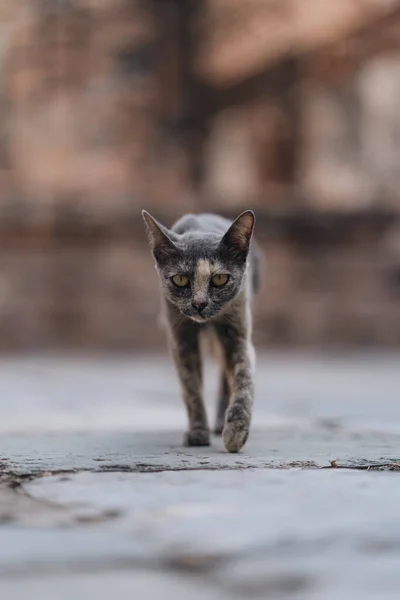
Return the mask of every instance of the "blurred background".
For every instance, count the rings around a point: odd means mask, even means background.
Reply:
[[[257,305],[256,343],[261,347],[391,347],[400,345],[400,0],[159,0],[0,0],[0,350],[5,352],[55,348],[69,350],[157,350],[164,347],[164,337],[157,324],[159,301],[157,280],[139,212],[144,207],[169,227],[182,213],[209,211],[233,217],[246,208],[254,208],[257,218],[257,237],[264,251],[264,283]]]

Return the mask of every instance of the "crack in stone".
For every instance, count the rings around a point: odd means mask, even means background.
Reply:
[[[16,489],[25,482],[50,476],[67,476],[85,472],[100,473],[120,472],[125,473],[140,473],[147,474],[165,472],[176,472],[215,471],[260,470],[264,469],[279,470],[299,469],[308,470],[343,469],[369,471],[400,471],[400,461],[396,459],[392,461],[378,462],[369,462],[365,461],[355,462],[350,461],[339,464],[337,460],[332,460],[329,465],[320,465],[314,461],[304,460],[277,463],[266,462],[262,464],[249,464],[236,462],[232,464],[219,464],[215,465],[201,462],[193,465],[184,464],[176,466],[165,464],[144,463],[128,464],[111,464],[103,465],[97,468],[55,469],[48,469],[44,470],[36,469],[29,472],[8,468],[5,463],[0,464],[0,484],[6,484],[11,488]]]

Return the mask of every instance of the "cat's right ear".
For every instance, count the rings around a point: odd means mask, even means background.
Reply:
[[[168,258],[171,254],[176,252],[177,249],[173,241],[170,236],[170,231],[160,223],[146,211],[142,209],[142,214],[145,224],[146,231],[154,257],[158,262],[162,262],[162,260]]]

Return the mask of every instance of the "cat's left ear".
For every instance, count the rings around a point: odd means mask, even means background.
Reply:
[[[255,223],[255,216],[252,210],[247,210],[237,217],[237,218],[230,227],[222,239],[221,244],[239,254],[247,255],[250,245]]]

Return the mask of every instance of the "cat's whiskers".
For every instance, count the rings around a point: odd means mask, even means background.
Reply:
[[[185,315],[179,311],[177,311],[172,320],[174,326],[177,326],[181,324],[185,317]]]
[[[233,324],[236,324],[240,322],[240,317],[238,314],[230,312],[224,312],[222,316],[224,320],[225,320]]]

